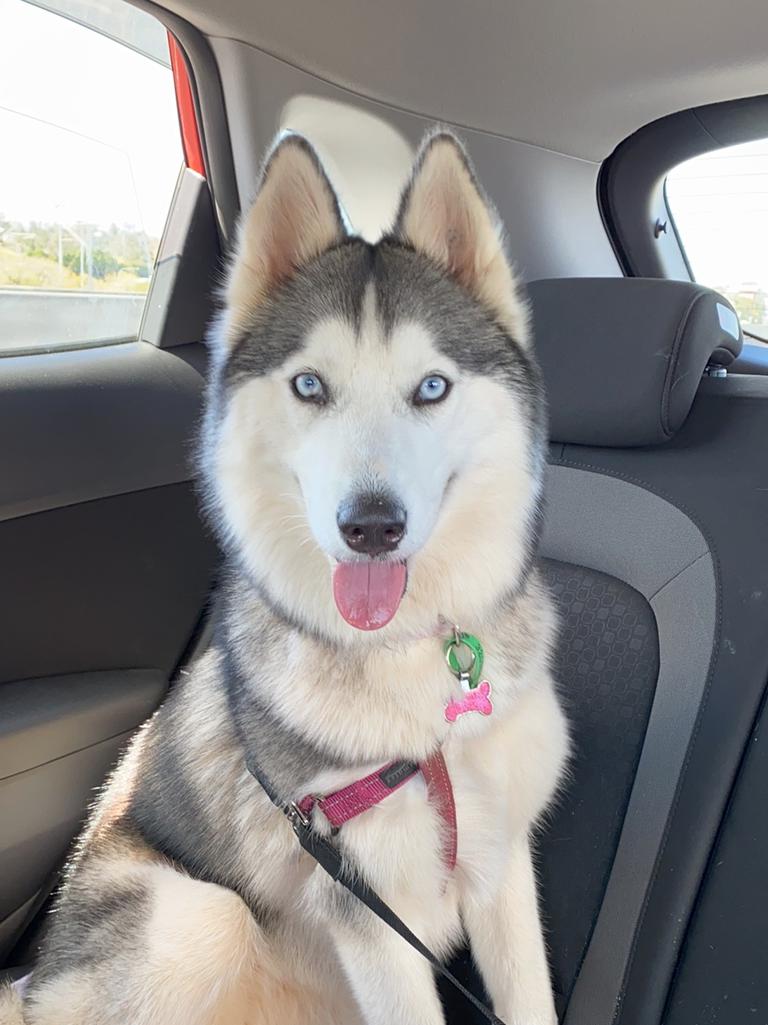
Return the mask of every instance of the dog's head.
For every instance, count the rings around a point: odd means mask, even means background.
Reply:
[[[506,592],[514,589],[528,565],[540,491],[543,438],[543,401],[536,367],[529,348],[526,312],[503,249],[496,217],[480,189],[461,144],[442,131],[427,138],[420,151],[392,232],[374,246],[347,232],[336,195],[310,145],[294,135],[281,139],[266,163],[258,195],[242,225],[228,281],[223,313],[213,333],[214,363],[204,447],[204,469],[215,520],[226,543],[268,602],[286,617],[326,637],[349,641],[357,628],[393,638],[434,630],[439,617],[474,623]]]

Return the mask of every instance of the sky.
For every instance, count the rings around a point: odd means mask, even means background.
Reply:
[[[19,0],[0,0],[0,38],[3,42],[0,60],[0,214],[13,220],[71,224],[81,221],[107,228],[112,224],[145,231],[152,238],[161,234],[183,158],[170,69],[90,29]]]
[[[701,283],[715,287],[736,287],[753,282],[768,293],[768,138],[724,149],[697,157],[680,165],[667,177],[667,198],[694,274]]]

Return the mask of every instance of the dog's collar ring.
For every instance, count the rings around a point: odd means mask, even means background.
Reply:
[[[458,626],[453,626],[453,636],[447,640],[444,646],[445,659],[449,669],[459,682],[465,692],[471,690],[478,686],[482,671],[484,655],[482,646],[477,638],[470,634],[462,632]]]

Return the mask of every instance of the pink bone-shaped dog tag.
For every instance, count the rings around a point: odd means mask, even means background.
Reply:
[[[490,698],[491,688],[489,681],[485,680],[480,682],[477,688],[467,692],[461,700],[451,700],[445,708],[445,718],[447,722],[454,723],[459,716],[467,713],[476,711],[485,716],[491,715],[493,708]]]

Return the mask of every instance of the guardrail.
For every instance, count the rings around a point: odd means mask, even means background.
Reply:
[[[0,351],[35,347],[46,348],[66,347],[74,344],[132,338],[137,335],[146,296],[137,294],[51,290],[18,287],[14,288],[0,288]]]

